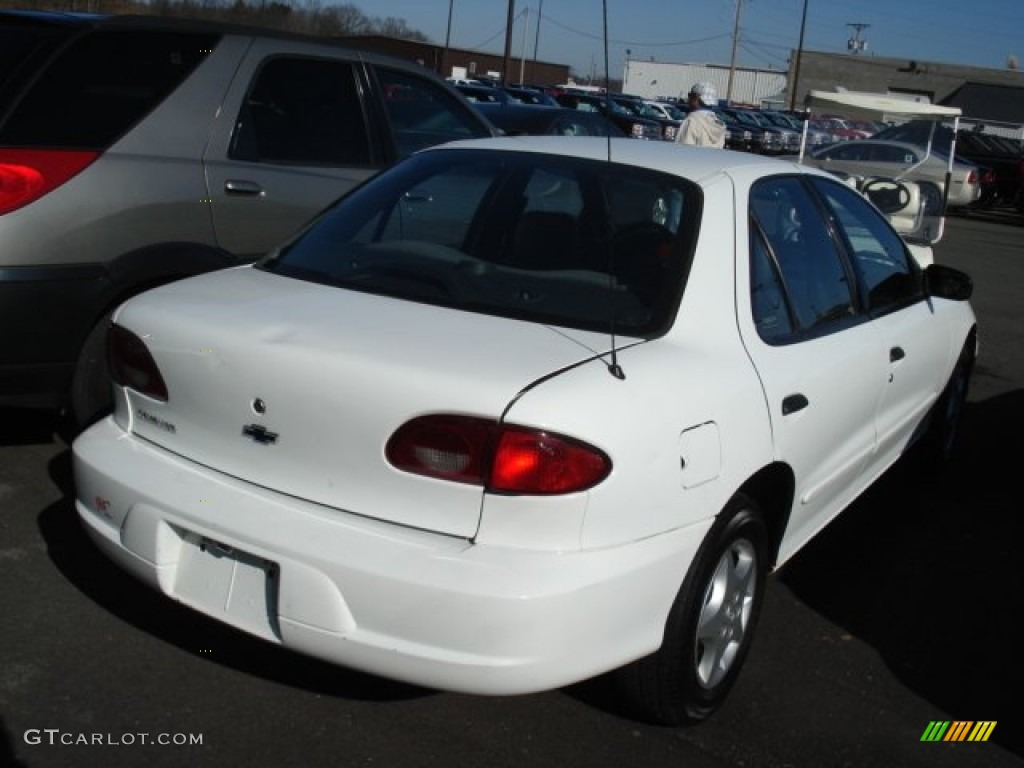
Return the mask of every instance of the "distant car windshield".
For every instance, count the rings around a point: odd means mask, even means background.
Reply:
[[[660,335],[671,323],[682,292],[699,225],[700,191],[696,185],[674,176],[635,167],[545,153],[453,149],[419,154],[371,181],[327,211],[295,239],[267,257],[258,267],[283,275],[344,288],[483,313],[597,331],[615,330],[624,334],[645,337]]]

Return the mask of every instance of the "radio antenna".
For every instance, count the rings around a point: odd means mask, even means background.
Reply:
[[[621,381],[627,377],[618,362],[615,318],[614,283],[614,255],[612,250],[611,237],[614,224],[611,220],[611,212],[607,195],[604,194],[606,214],[609,218],[608,225],[602,228],[606,234],[607,263],[608,271],[608,285],[612,300],[608,302],[609,310],[609,327],[611,347],[610,354],[611,360],[608,366],[609,373]],[[610,89],[609,44],[607,13],[607,0],[602,0],[603,14],[603,28],[605,101],[606,119],[610,119],[612,108]],[[606,152],[607,162],[610,168],[612,161],[612,143],[610,131],[606,131]]]

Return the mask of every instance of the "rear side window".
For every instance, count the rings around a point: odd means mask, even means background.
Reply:
[[[77,31],[76,27],[69,25],[43,24],[21,19],[1,18],[0,23],[0,117],[5,112],[19,90],[22,83],[26,82],[61,44]]]
[[[818,204],[800,180],[794,177],[779,177],[758,181],[751,190],[750,209],[760,233],[752,244],[754,249],[752,288],[757,292],[765,287],[765,254],[757,250],[767,244],[789,303],[789,309],[797,331],[803,335],[819,335],[840,329],[857,314],[850,278]],[[754,295],[754,312],[774,312],[773,301]],[[782,335],[778,324],[773,324],[766,340],[775,340]],[[764,317],[754,316],[760,330],[765,330]],[[764,243],[758,238],[763,235]]]
[[[124,134],[165,99],[195,68],[218,42],[217,35],[145,30],[110,30],[98,30],[73,41],[33,84],[0,127],[0,143],[10,146],[88,149],[102,151]]]
[[[383,94],[385,106],[395,139],[397,155],[400,159],[426,147],[455,140],[488,136],[489,132],[484,123],[479,119],[443,85],[411,74],[379,66],[376,73]]]
[[[371,164],[371,148],[361,95],[353,65],[348,62],[307,58],[280,57],[268,61],[258,73],[239,115],[229,155],[234,159],[271,163],[331,166],[366,166]]]

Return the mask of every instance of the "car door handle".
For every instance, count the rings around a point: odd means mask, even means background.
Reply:
[[[224,186],[225,192],[229,194],[252,196],[257,196],[262,194],[263,190],[261,186],[255,182],[242,180],[226,180]]]
[[[804,409],[809,405],[809,401],[804,395],[797,393],[784,398],[782,402],[782,415],[788,415]]]
[[[901,347],[897,346],[890,349],[889,358],[891,362],[895,362],[904,359],[906,355],[904,350]]]

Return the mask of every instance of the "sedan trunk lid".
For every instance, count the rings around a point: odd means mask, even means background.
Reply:
[[[498,420],[522,388],[553,372],[593,358],[597,349],[607,346],[608,336],[459,311],[305,282],[244,266],[164,286],[124,305],[115,320],[145,340],[166,383],[170,397],[164,404],[128,389],[134,433],[173,452],[218,471],[276,491],[355,514],[461,537],[471,537],[477,529],[482,497],[481,487],[424,478],[397,470],[385,461],[385,445],[396,429],[413,417],[431,413],[469,414]]]

